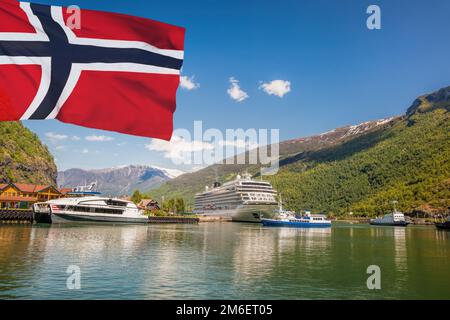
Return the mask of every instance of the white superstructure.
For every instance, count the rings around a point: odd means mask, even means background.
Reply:
[[[33,209],[35,214],[35,218],[38,222],[43,221],[55,223],[72,222],[102,222],[125,223],[143,223],[148,222],[148,218],[141,212],[133,202],[121,199],[93,196],[62,198],[34,204]]]
[[[232,219],[233,221],[254,222],[259,222],[262,216],[268,218],[273,216],[277,208],[276,191],[269,182],[261,180],[253,180],[248,173],[243,176],[238,175],[235,180],[226,183],[222,185],[216,182],[212,187],[206,187],[204,192],[199,193],[195,195],[195,204],[194,213],[201,215],[218,216]]]

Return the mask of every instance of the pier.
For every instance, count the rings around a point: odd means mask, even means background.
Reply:
[[[177,216],[173,217],[169,216],[149,216],[148,219],[148,223],[162,223],[183,224],[196,224],[199,222],[199,218],[193,217],[181,217]]]
[[[0,212],[0,223],[32,223],[33,221],[33,213],[31,210],[9,209],[1,209]]]

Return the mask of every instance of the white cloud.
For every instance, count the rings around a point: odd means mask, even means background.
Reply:
[[[286,94],[291,91],[291,85],[290,81],[282,80],[273,80],[273,81],[266,83],[262,83],[259,88],[263,90],[268,94],[271,95],[275,95],[281,98],[282,97]]]
[[[71,140],[76,141],[78,141],[82,139],[78,136],[73,136],[72,135]]]
[[[192,90],[196,89],[200,87],[200,84],[195,82],[194,80],[194,76],[190,77],[186,76],[181,76],[180,79],[180,87],[186,90]]]
[[[197,151],[207,150],[211,150],[214,148],[213,144],[200,141],[187,141],[179,136],[173,136],[170,142],[163,140],[156,139],[152,139],[150,143],[145,145],[148,150],[155,151],[163,152],[165,158],[176,160],[181,160],[185,159],[186,154],[190,154]]]
[[[81,151],[84,155],[85,154],[89,153],[89,150],[86,148],[85,148]]]
[[[239,81],[233,77],[230,77],[229,80],[231,85],[227,92],[232,99],[238,102],[240,102],[248,98],[249,97],[247,93],[241,89],[239,85]]]
[[[51,132],[47,132],[45,135],[49,140],[54,141],[59,141],[64,140],[68,138],[68,136],[63,134],[58,134]]]
[[[85,140],[93,142],[105,142],[114,140],[114,138],[102,135],[90,135],[85,137]]]
[[[55,150],[65,150],[65,146],[63,145],[59,145],[55,147]]]

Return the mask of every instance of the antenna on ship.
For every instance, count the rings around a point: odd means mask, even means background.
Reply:
[[[398,202],[397,200],[393,200],[392,203],[394,207],[394,212],[397,212],[396,205]]]

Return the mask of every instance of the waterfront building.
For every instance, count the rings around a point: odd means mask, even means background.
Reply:
[[[139,202],[138,207],[139,208],[143,210],[155,211],[160,209],[159,205],[157,201],[152,199],[143,199]]]
[[[32,205],[37,202],[50,200],[55,199],[61,197],[61,192],[55,187],[51,185],[38,185],[19,183],[11,183],[7,184],[0,184],[0,209],[30,209]]]

